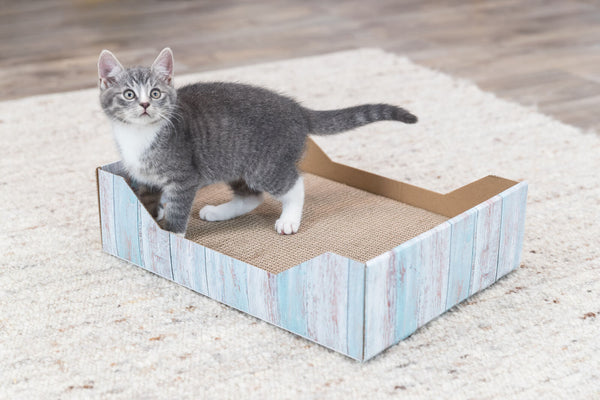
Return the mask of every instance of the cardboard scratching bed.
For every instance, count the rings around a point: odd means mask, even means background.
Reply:
[[[135,195],[119,162],[100,167],[97,171],[102,242],[104,251],[214,299],[361,361],[367,360],[406,337],[433,318],[491,284],[518,266],[522,247],[527,185],[495,176],[489,176],[444,195],[333,162],[309,139],[301,168],[304,172],[306,189],[304,215],[299,233],[280,237],[273,228],[281,209],[279,203],[269,198],[250,214],[222,222],[207,222],[199,219],[198,210],[206,204],[221,204],[232,196],[225,185],[214,185],[201,189],[197,194],[185,238],[161,230]]]

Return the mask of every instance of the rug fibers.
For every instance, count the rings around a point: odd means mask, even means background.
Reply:
[[[460,305],[369,362],[361,364],[211,300],[101,252],[94,168],[118,159],[107,122],[100,110],[95,89],[0,102],[0,399],[59,398],[176,399],[217,398],[441,398],[503,399],[508,398],[600,398],[600,190],[598,179],[600,160],[600,138],[521,106],[497,98],[469,83],[417,65],[401,57],[372,48],[181,77],[178,83],[200,80],[238,81],[262,85],[292,95],[311,108],[328,109],[368,102],[386,102],[402,105],[421,117],[414,127],[385,121],[345,134],[315,139],[335,160],[444,193],[490,173],[530,183],[522,266],[498,283]]]

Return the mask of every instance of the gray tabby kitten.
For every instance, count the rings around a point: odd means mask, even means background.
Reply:
[[[263,202],[263,192],[269,193],[282,203],[282,213],[274,226],[279,234],[293,234],[299,230],[304,199],[304,184],[296,166],[302,156],[307,134],[327,135],[344,131],[377,121],[392,120],[415,124],[417,118],[404,109],[386,104],[362,105],[338,110],[318,111],[305,108],[292,99],[258,87],[232,83],[198,83],[175,89],[173,82],[173,53],[166,47],[150,67],[124,68],[112,53],[106,50],[101,52],[98,63],[101,107],[112,122],[114,135],[126,170],[136,183],[139,198],[164,229],[181,235],[185,232],[194,196],[199,188],[212,183],[223,181],[229,184],[233,192],[233,200],[220,205],[208,205],[200,210],[200,218],[209,221],[226,220],[250,212]],[[160,206],[161,197],[165,205],[163,217]]]

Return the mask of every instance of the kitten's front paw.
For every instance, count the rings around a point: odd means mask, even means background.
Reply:
[[[159,219],[161,220],[157,220],[157,223],[161,229],[166,230],[168,231],[169,229],[167,222],[167,220],[163,218]]]
[[[281,218],[276,221],[275,225],[275,229],[279,234],[283,234],[287,235],[297,233],[300,225],[300,221],[290,220]]]
[[[174,229],[172,225],[168,223],[168,221],[164,218],[158,221],[157,222],[157,223],[161,229],[172,233],[175,234],[180,237],[185,237],[185,231],[186,230],[182,231],[179,229]]]

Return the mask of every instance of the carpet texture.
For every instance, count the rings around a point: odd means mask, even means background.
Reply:
[[[485,399],[524,398],[600,398],[600,190],[598,179],[600,138],[479,90],[474,85],[416,65],[403,58],[374,49],[359,50],[207,73],[179,79],[178,84],[196,79],[238,81],[260,84],[294,96],[310,107],[326,109],[368,102],[388,102],[404,106],[421,117],[414,127],[385,121],[337,136],[315,139],[335,160],[444,193],[490,173],[530,183],[522,266],[489,289],[476,295],[369,362],[361,364],[169,282],[101,252],[94,167],[118,159],[108,125],[99,107],[95,89],[0,103],[0,399],[103,398],[131,399],[262,398],[462,398]]]

